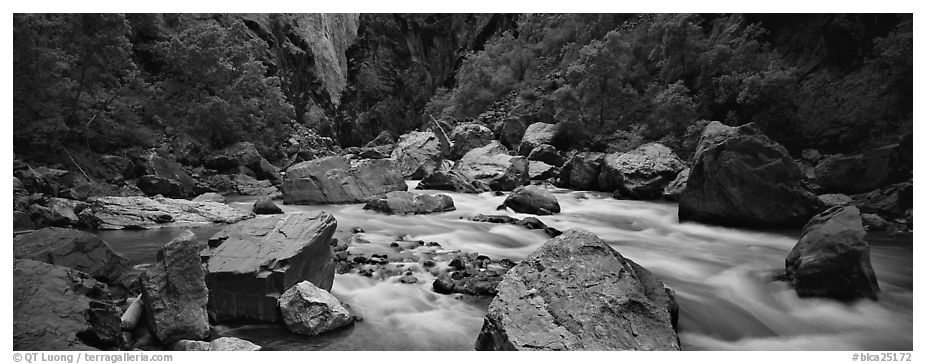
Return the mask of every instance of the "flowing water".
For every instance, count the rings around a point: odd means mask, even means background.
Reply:
[[[871,235],[871,258],[882,292],[880,300],[843,303],[830,300],[799,298],[787,283],[770,280],[783,269],[785,258],[796,242],[800,231],[764,232],[677,222],[677,205],[670,203],[616,200],[605,194],[554,189],[563,212],[540,219],[556,229],[585,228],[609,242],[617,251],[653,272],[675,290],[680,308],[679,335],[683,350],[912,350],[913,324],[913,269],[912,234],[891,237]],[[351,328],[316,337],[297,336],[276,325],[218,325],[218,334],[248,339],[268,349],[285,350],[472,350],[490,299],[438,294],[430,290],[434,278],[427,273],[417,273],[418,283],[410,285],[396,282],[397,277],[382,280],[351,274],[337,275],[331,292],[364,318]],[[427,215],[392,216],[362,209],[362,205],[281,206],[286,213],[327,211],[337,217],[339,236],[343,239],[355,225],[364,228],[363,238],[385,246],[399,238],[438,242],[446,249],[474,251],[497,258],[522,259],[548,239],[542,232],[509,225],[471,222],[466,219],[477,214],[506,214],[520,218],[531,216],[495,210],[505,196],[449,193],[456,203],[457,211]],[[145,231],[101,231],[101,236],[134,263],[153,262],[156,250],[179,232],[175,228]],[[229,204],[248,210],[254,199],[239,198]],[[193,229],[201,237],[208,237],[221,226]]]

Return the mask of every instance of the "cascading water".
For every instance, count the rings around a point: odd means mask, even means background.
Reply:
[[[539,218],[548,225],[564,231],[571,228],[585,228],[609,242],[617,251],[653,272],[676,291],[680,310],[679,336],[684,350],[912,350],[913,312],[912,233],[894,237],[871,235],[871,260],[882,291],[880,300],[845,303],[831,300],[799,298],[787,283],[770,279],[784,268],[784,259],[796,242],[800,231],[762,232],[677,222],[677,205],[670,203],[616,200],[605,194],[554,189],[563,212]],[[274,350],[472,350],[490,299],[433,293],[431,286],[435,278],[425,272],[416,274],[417,284],[400,284],[395,277],[383,280],[352,274],[337,275],[332,292],[364,319],[353,327],[317,337],[300,336],[274,325],[218,325],[219,335],[240,337]],[[505,198],[492,193],[472,194],[450,193],[458,210],[440,214],[396,216],[363,210],[361,205],[281,206],[286,213],[314,213],[322,210],[335,214],[340,236],[347,236],[352,227],[363,227],[365,239],[385,247],[398,238],[439,242],[444,248],[476,252],[494,257],[521,260],[549,238],[542,232],[511,225],[470,222],[468,218],[478,214],[506,214],[520,218],[531,216],[496,210]],[[135,264],[153,261],[156,250],[179,232],[173,229],[141,231],[101,231],[100,236]],[[212,226],[193,230],[201,237],[208,237],[222,226]],[[230,205],[247,210],[254,200],[238,199]],[[420,191],[424,193],[448,193],[444,191]]]

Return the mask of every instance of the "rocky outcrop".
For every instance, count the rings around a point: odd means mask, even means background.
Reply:
[[[474,124],[463,124],[455,126],[449,137],[452,145],[449,158],[455,160],[460,158],[472,149],[482,147],[489,144],[493,139],[494,135],[490,129],[482,125]]]
[[[128,259],[113,251],[109,245],[94,234],[72,229],[64,228],[49,227],[15,237],[13,241],[13,256],[17,259],[29,259],[66,267],[86,273],[99,280],[106,282],[116,282],[120,276],[128,270]]]
[[[205,244],[200,242],[194,234],[187,230],[159,250],[157,254],[157,262],[144,271],[139,279],[142,290],[142,299],[149,329],[162,343],[169,344],[183,339],[198,340],[208,337],[210,328],[206,309],[209,293],[205,283],[205,274],[200,261],[200,251],[205,248]]]
[[[354,316],[339,300],[326,290],[317,287],[308,281],[302,281],[286,290],[279,298],[279,305],[285,325],[292,332],[305,335],[316,335],[349,325],[354,322]]]
[[[219,151],[206,158],[203,163],[206,167],[217,170],[221,172],[226,172],[238,168],[246,168],[254,173],[253,177],[260,179],[277,180],[280,178],[280,170],[263,158],[254,144],[249,142],[238,142]],[[238,174],[240,170],[232,174]]]
[[[876,299],[880,290],[877,279],[870,263],[869,249],[859,210],[853,206],[835,206],[815,216],[805,225],[800,239],[786,259],[786,272],[799,296],[804,297],[822,297],[846,300],[862,298]]]
[[[281,208],[273,203],[269,198],[259,198],[254,204],[252,208],[252,212],[256,214],[262,215],[277,214],[282,214],[283,212]]]
[[[282,184],[283,199],[286,204],[324,204],[364,202],[388,192],[407,190],[407,183],[392,159],[351,160],[338,156],[333,156],[300,163],[289,168]]]
[[[665,187],[662,193],[663,198],[669,201],[678,201],[679,197],[686,187],[690,171],[690,168],[685,168],[677,174],[676,178]]]
[[[644,268],[625,258],[590,232],[574,229],[548,241],[507,273],[497,288],[498,293],[489,306],[481,332],[476,343],[476,350],[680,350],[679,341],[672,324],[671,303],[663,283]]]
[[[160,195],[171,197],[193,197],[196,190],[196,182],[182,167],[179,163],[174,160],[163,157],[155,151],[150,151],[142,154],[139,158],[135,158],[123,174],[126,179],[138,179],[138,187],[149,196]]]
[[[817,211],[818,203],[816,196],[803,187],[801,172],[784,148],[767,137],[753,123],[737,127],[730,127],[715,121],[705,127],[698,145],[685,190],[681,194],[679,204],[679,220],[692,221],[731,226],[768,227],[799,227]]]
[[[400,137],[393,150],[391,155],[403,176],[410,179],[420,179],[430,172],[440,169],[444,153],[442,150],[441,144],[434,132],[429,131],[425,132],[413,131]]]
[[[329,245],[337,224],[331,215],[321,213],[314,216],[306,214],[289,214],[249,220],[227,227],[209,239],[209,248],[202,252],[209,290],[209,309],[216,321],[244,321],[277,322],[281,319],[276,299],[287,289],[299,282],[306,280],[323,289],[330,290],[334,276],[334,266]]]
[[[519,187],[506,197],[503,204],[516,212],[541,215],[548,215],[560,212],[560,206],[555,196],[545,188],[538,186],[530,185]]]
[[[221,337],[209,342],[190,340],[180,340],[170,348],[174,351],[260,351],[262,347],[249,341],[233,337]]]
[[[470,177],[462,172],[454,170],[448,171],[435,171],[428,174],[418,184],[417,189],[436,190],[442,190],[466,193],[478,193],[490,191],[491,189],[487,184],[479,180]]]
[[[404,191],[394,191],[372,200],[367,203],[364,208],[392,214],[427,214],[437,212],[442,212],[455,210],[454,202],[450,196],[445,194],[438,194],[432,195],[424,194],[420,194]]]
[[[509,155],[508,150],[497,141],[492,141],[491,143],[483,147],[473,149],[468,152],[453,166],[453,170],[458,171],[472,178],[486,183],[493,191],[509,191],[519,186],[527,184],[530,180],[527,159]]]
[[[535,147],[544,144],[550,144],[557,132],[557,124],[538,123],[529,124],[526,129],[520,142],[518,153],[523,156],[528,156]]]
[[[597,190],[600,171],[604,157],[604,153],[590,152],[580,152],[569,157],[562,167],[559,174],[559,185],[577,190]]]
[[[618,191],[621,196],[633,199],[654,199],[660,197],[665,188],[685,166],[672,150],[662,144],[654,143],[648,143],[626,153],[614,153],[605,156],[601,167],[598,185],[600,190],[609,192]]]
[[[138,196],[120,197],[96,197],[88,199],[88,206],[78,213],[81,222],[90,227],[103,230],[124,229],[148,229],[166,227],[193,227],[216,223],[233,223],[254,217],[252,213],[238,210],[222,203],[212,202],[196,202],[187,200],[158,197],[151,198]]]
[[[815,182],[821,186],[825,191],[850,194],[866,192],[891,182],[895,175],[894,170],[898,164],[897,145],[890,145],[860,154],[852,155],[845,155],[839,154],[826,157],[814,167]]]
[[[69,268],[26,259],[14,259],[12,279],[13,291],[13,350],[24,351],[120,349],[123,345],[120,327],[120,313],[118,308],[112,304],[106,285],[97,281],[86,274]]]
[[[548,144],[542,144],[533,148],[527,158],[532,161],[539,161],[551,165],[559,167],[562,166],[565,161],[562,155],[552,146]]]

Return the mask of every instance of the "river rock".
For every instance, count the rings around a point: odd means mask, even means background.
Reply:
[[[853,199],[849,196],[844,194],[823,194],[818,196],[818,198],[821,203],[825,208],[829,208],[834,206],[851,204]]]
[[[561,154],[552,146],[548,144],[542,144],[533,148],[527,158],[532,161],[539,161],[551,165],[559,167],[562,166],[565,160]]]
[[[554,177],[556,173],[556,167],[540,161],[529,161],[529,175],[531,180],[545,180]]]
[[[187,200],[158,197],[151,198],[138,196],[129,196],[123,197],[111,196],[89,198],[87,207],[81,210],[77,215],[82,223],[93,228],[104,230],[123,229],[146,229],[166,227],[193,227],[216,223],[233,223],[254,217],[253,213],[241,211],[222,203],[212,202],[196,202]]]
[[[450,138],[452,145],[449,158],[455,160],[460,158],[472,149],[482,147],[489,144],[493,139],[494,135],[490,129],[482,125],[474,124],[462,124],[456,126],[450,134]]]
[[[853,155],[846,155],[838,154],[827,157],[817,164],[814,169],[815,182],[829,192],[856,193],[866,192],[890,182],[894,166],[898,157],[895,155],[896,145],[885,146],[865,153]]]
[[[23,231],[27,231],[35,229],[35,225],[32,220],[28,213],[21,211],[13,211],[13,229],[14,233]]]
[[[175,160],[166,158],[160,155],[155,151],[149,151],[136,158],[123,173],[126,179],[138,178],[138,187],[149,196],[160,194],[169,197],[192,197],[196,187],[196,181]]]
[[[557,132],[558,125],[539,122],[528,125],[524,133],[519,146],[518,153],[523,156],[528,156],[533,149],[533,148],[543,144],[550,144]]]
[[[269,198],[264,197],[257,200],[254,204],[252,210],[256,214],[262,215],[277,214],[282,214],[283,212],[281,208],[272,202]]]
[[[209,192],[199,195],[191,201],[198,202],[207,202],[226,203],[226,198],[220,194],[213,192]]]
[[[191,340],[180,340],[170,348],[174,351],[260,351],[262,347],[249,341],[233,337],[221,337],[210,342]]]
[[[545,188],[538,186],[530,185],[519,187],[506,197],[503,204],[516,212],[541,215],[547,215],[560,212],[560,206],[555,196]]]
[[[483,147],[473,149],[468,152],[453,166],[453,170],[458,171],[474,179],[480,180],[496,191],[509,191],[519,186],[529,183],[530,179],[527,159],[509,155],[508,150],[497,141],[492,141],[491,143]]]
[[[863,225],[866,230],[873,231],[882,231],[888,228],[889,223],[877,214],[872,214],[862,213],[861,216]]]
[[[100,349],[119,350],[124,344],[121,334],[119,310],[112,302],[105,284],[98,282],[88,274],[64,267],[26,259],[14,259],[12,279],[13,291],[13,350],[20,351],[77,350],[83,351]]]
[[[476,222],[499,223],[510,224],[520,226],[530,230],[542,230],[550,237],[555,237],[560,235],[563,233],[557,229],[550,227],[535,217],[527,217],[523,219],[520,219],[504,215],[488,215],[478,214],[469,220]]]
[[[48,227],[15,237],[13,243],[13,257],[19,259],[29,259],[62,266],[77,270],[86,273],[99,280],[112,283],[128,270],[128,259],[113,251],[109,245],[94,234],[67,228]]]
[[[394,191],[372,200],[365,205],[363,209],[370,209],[392,214],[425,214],[455,210],[454,202],[450,196],[445,194],[438,194],[432,195],[424,194],[420,194],[404,191]]]
[[[698,145],[685,190],[681,194],[679,204],[679,221],[693,221],[730,226],[765,227],[799,227],[815,213],[819,205],[817,197],[804,187],[800,170],[783,147],[766,136],[752,123],[737,127],[730,127],[715,121],[705,127]]]
[[[205,280],[205,274],[200,259],[200,251],[206,247],[191,231],[187,230],[161,248],[157,254],[157,262],[144,271],[139,279],[142,290],[142,298],[145,305],[144,309],[150,331],[163,343],[169,344],[184,339],[198,340],[208,337],[210,328],[206,309],[209,295]]]
[[[580,152],[570,157],[564,164],[559,173],[559,185],[577,190],[597,190],[600,171],[602,162],[604,158],[604,153],[592,152]]]
[[[667,185],[663,190],[662,194],[663,198],[669,201],[678,201],[679,197],[684,190],[687,184],[687,180],[690,172],[690,168],[686,168],[679,172],[675,179]]]
[[[264,196],[272,199],[281,197],[282,195],[278,189],[268,180],[257,180],[256,178],[242,174],[235,175],[232,175],[232,181],[239,195],[256,196]]]
[[[206,158],[203,163],[206,167],[227,173],[236,168],[242,167],[253,171],[255,177],[262,179],[277,180],[280,178],[280,170],[263,158],[255,145],[250,142],[238,142],[219,151]],[[234,172],[230,174],[238,174]]]
[[[605,156],[602,163],[598,185],[600,190],[608,192],[618,191],[621,196],[634,199],[654,199],[660,197],[666,186],[677,177],[678,173],[685,168],[684,163],[667,147],[658,143],[648,143],[626,153],[614,153]]]
[[[880,289],[874,272],[870,264],[869,249],[859,210],[853,206],[835,206],[813,217],[805,226],[799,240],[786,259],[786,272],[800,297],[822,297],[849,300],[860,298],[876,299]]]
[[[466,193],[478,193],[490,191],[491,189],[487,184],[479,180],[474,179],[459,171],[453,170],[448,171],[434,171],[425,175],[418,185],[416,189],[437,190],[442,190]]]
[[[861,211],[868,213],[875,213],[884,217],[893,218],[901,217],[905,215],[907,210],[913,208],[913,186],[912,181],[904,182],[883,187],[867,193],[854,195],[852,196],[853,202]]]
[[[507,273],[497,288],[498,293],[489,306],[481,332],[476,343],[476,350],[680,350],[679,341],[672,324],[670,302],[663,284],[646,269],[625,258],[589,231],[574,229],[548,241]]]
[[[67,226],[71,225],[71,220],[54,209],[36,204],[29,205],[28,212],[31,219],[37,227],[54,226]]]
[[[210,248],[203,251],[202,255],[207,273],[207,282],[209,289],[209,309],[218,322],[237,321],[279,322],[281,318],[276,299],[286,290],[301,281],[308,281],[325,290],[330,290],[333,282],[335,266],[329,246],[337,224],[333,216],[323,212],[315,216],[298,213],[272,216],[244,221],[227,227],[208,240]]]
[[[349,160],[341,156],[332,156],[300,163],[289,168],[282,184],[283,199],[285,204],[324,204],[366,202],[387,192],[408,190],[403,176],[392,159]]]
[[[279,299],[279,305],[285,325],[292,332],[305,335],[316,335],[350,325],[354,322],[354,316],[338,299],[326,290],[317,287],[308,281],[302,281],[286,290]]]
[[[414,131],[401,136],[392,152],[392,157],[395,161],[401,174],[406,178],[413,179],[420,179],[429,172],[440,169],[443,155],[440,142],[434,132],[429,131],[425,132]]]

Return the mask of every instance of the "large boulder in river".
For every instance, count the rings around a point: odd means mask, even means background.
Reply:
[[[577,190],[597,190],[600,171],[604,157],[604,153],[592,152],[581,152],[573,155],[565,162],[560,171],[559,176],[559,185]]]
[[[249,220],[227,227],[208,240],[210,248],[203,251],[210,297],[209,309],[217,321],[244,321],[277,322],[281,320],[277,299],[285,290],[299,282],[306,280],[323,289],[330,290],[333,283],[335,266],[329,247],[331,238],[337,226],[336,220],[329,214],[321,213],[314,216],[307,214],[289,214]]]
[[[19,259],[30,259],[71,268],[88,274],[99,280],[107,282],[116,282],[120,276],[128,270],[128,259],[113,251],[109,245],[95,234],[67,228],[48,227],[15,237],[13,243],[13,257]]]
[[[197,202],[188,200],[159,197],[150,198],[138,196],[129,196],[125,197],[111,196],[109,197],[95,197],[88,199],[88,206],[84,208],[77,214],[81,222],[90,227],[103,230],[126,229],[148,229],[166,227],[194,227],[217,223],[233,223],[254,217],[254,213],[238,210],[223,203],[213,202]]]
[[[828,192],[849,193],[847,194],[866,192],[890,182],[896,175],[895,171],[898,161],[897,145],[889,145],[860,154],[850,155],[837,154],[825,158],[814,167],[815,182]]]
[[[452,170],[448,171],[434,171],[426,175],[419,183],[416,189],[444,190],[465,193],[478,193],[490,191],[491,189],[487,184],[479,180],[473,178],[457,170]]]
[[[402,174],[392,159],[349,160],[341,156],[332,156],[299,163],[288,169],[281,187],[285,204],[324,204],[364,202],[388,192],[407,190],[407,185]]]
[[[391,155],[396,161],[399,171],[405,178],[414,179],[420,179],[426,174],[432,171],[440,169],[443,156],[440,142],[434,132],[428,131],[424,132],[414,131],[400,137],[393,150]]]
[[[508,207],[517,212],[524,213],[542,215],[547,215],[560,212],[560,206],[555,196],[545,188],[538,186],[531,185],[518,187],[504,200],[504,206]]]
[[[367,203],[364,208],[392,214],[425,214],[455,210],[453,199],[449,195],[443,194],[427,195],[429,194],[418,194],[406,191],[394,191],[372,200]]]
[[[648,143],[626,153],[614,153],[605,156],[601,168],[599,176],[599,188],[603,191],[618,191],[622,197],[637,199],[654,199],[660,197],[666,186],[685,168],[685,163],[675,155],[670,148],[658,143]]]
[[[847,300],[862,298],[876,299],[880,290],[877,279],[870,263],[869,245],[865,239],[866,234],[860,212],[855,206],[835,206],[815,216],[805,225],[800,239],[786,259],[786,271],[800,297],[823,297]]]
[[[530,180],[527,160],[522,157],[508,155],[508,150],[497,141],[492,141],[491,143],[483,147],[473,149],[468,152],[453,166],[453,170],[458,171],[472,178],[486,183],[493,191],[509,191],[519,186],[527,184]]]
[[[538,122],[532,124],[527,127],[524,133],[519,146],[518,153],[523,156],[528,156],[535,147],[544,144],[550,144],[557,132],[558,128],[558,124],[551,124]]]
[[[123,344],[120,326],[121,322],[119,309],[112,304],[106,285],[95,280],[88,274],[68,268],[27,259],[14,259],[12,279],[13,291],[13,350],[26,351],[120,349]]]
[[[254,177],[261,179],[278,180],[280,177],[280,170],[263,158],[255,145],[250,142],[238,142],[217,152],[205,159],[203,164],[209,168],[224,172],[238,168],[245,168],[254,172]]]
[[[170,344],[182,339],[199,340],[208,337],[210,328],[206,309],[209,293],[205,281],[205,275],[200,258],[200,251],[206,247],[191,231],[187,230],[161,248],[157,254],[157,262],[144,271],[139,279],[142,290],[142,299],[149,329],[162,343]]]
[[[182,167],[179,163],[174,160],[163,157],[154,151],[148,151],[132,161],[123,173],[126,179],[138,178],[138,187],[149,196],[160,194],[169,197],[192,197],[196,189],[196,182]]]
[[[679,341],[672,324],[671,303],[663,283],[646,269],[625,258],[590,232],[574,228],[548,241],[507,273],[497,288],[498,293],[489,306],[481,332],[476,343],[476,350],[680,350]]]
[[[800,170],[783,147],[766,136],[753,123],[737,127],[730,127],[715,121],[705,127],[698,145],[685,190],[681,194],[679,204],[679,220],[684,221],[693,221],[730,226],[765,227],[800,227],[816,212],[819,203],[815,195],[804,187]]]
[[[491,130],[483,125],[475,124],[462,124],[455,127],[451,133],[450,138],[452,145],[450,155],[450,159],[458,159],[470,150],[488,145],[492,141],[494,136]]]
[[[334,296],[326,290],[317,287],[308,281],[302,281],[286,290],[279,298],[279,305],[285,325],[292,332],[305,335],[316,335],[352,324],[354,320],[353,314]]]

